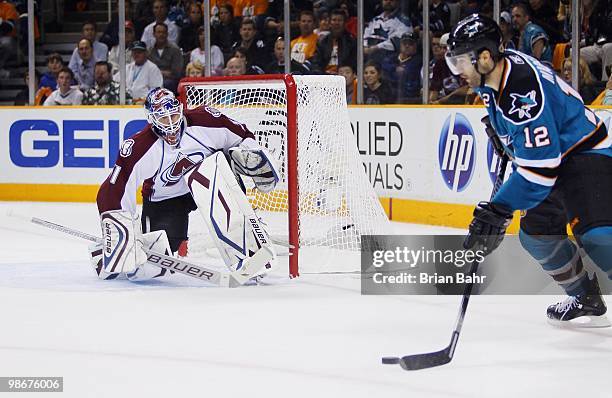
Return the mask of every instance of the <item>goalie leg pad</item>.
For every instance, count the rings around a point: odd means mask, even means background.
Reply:
[[[165,231],[161,230],[147,233],[142,235],[144,247],[148,250],[168,255],[171,255],[171,250],[167,236]],[[135,271],[125,274],[130,281],[142,281],[160,277],[173,273],[173,272],[155,265],[151,264],[148,261],[137,267]]]
[[[146,255],[142,249],[142,234],[138,215],[135,218],[130,212],[119,210],[114,210],[105,212],[101,214],[101,220],[103,243],[103,248],[102,269],[108,273],[127,273],[135,271],[138,266],[143,264],[146,260]]]
[[[88,248],[90,258],[90,262],[96,274],[100,279],[105,280],[109,280],[116,279],[121,273],[109,273],[103,270],[103,249],[104,247],[102,243],[92,243]]]
[[[220,151],[205,160],[185,176],[201,215],[204,219],[210,234],[225,263],[232,272],[241,269],[245,263],[250,263],[247,273],[252,275],[265,271],[275,257],[274,251],[268,235],[241,189],[224,156]],[[265,248],[270,260],[262,264],[260,261],[252,262],[247,260]],[[257,258],[263,258],[261,253]]]

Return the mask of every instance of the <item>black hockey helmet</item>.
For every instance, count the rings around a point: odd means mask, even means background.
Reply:
[[[492,19],[483,15],[477,14],[473,14],[460,21],[450,33],[447,45],[449,56],[454,56],[469,52],[473,52],[478,56],[482,50],[489,50],[493,58],[499,60],[501,53],[500,49],[502,45],[502,33],[497,23]]]
[[[492,58],[496,62],[501,58],[503,49],[502,44],[502,33],[497,23],[492,19],[482,15],[477,14],[473,14],[460,21],[450,33],[447,44],[446,60],[451,72],[457,75],[461,74],[462,70],[469,64],[473,65],[480,74],[484,76],[482,72],[478,70],[478,59],[482,51],[487,50],[491,53]]]

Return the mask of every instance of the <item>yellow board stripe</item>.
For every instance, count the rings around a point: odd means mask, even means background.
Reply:
[[[99,185],[56,184],[55,184],[0,184],[0,200],[5,201],[30,201],[53,202],[95,202]],[[138,203],[142,203],[142,197],[139,188],[137,197]]]

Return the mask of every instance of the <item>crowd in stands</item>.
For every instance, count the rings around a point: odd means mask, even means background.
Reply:
[[[430,62],[424,67],[422,46],[423,24],[421,0],[364,0],[364,43],[356,43],[356,0],[291,0],[291,71],[297,74],[339,74],[346,79],[348,104],[355,104],[358,84],[364,84],[364,104],[409,104],[422,102],[422,76],[427,72],[430,78],[428,101],[434,104],[455,104],[472,103],[474,96],[460,77],[452,75],[444,59],[448,34],[454,24],[464,16],[477,12],[493,17],[492,0],[429,0]],[[125,38],[127,71],[126,82],[130,102],[141,103],[150,87],[163,86],[175,92],[180,78],[202,76],[206,59],[203,4],[197,1],[126,0]],[[211,0],[211,73],[219,76],[284,72],[283,0]],[[45,104],[109,104],[117,102],[117,85],[119,65],[118,22],[115,16],[101,34],[97,34],[95,21],[86,21],[67,68],[56,54],[48,55],[48,72],[39,78],[39,89],[47,88]],[[501,0],[500,22],[505,48],[519,50],[549,65],[565,80],[571,82],[571,8],[569,0]],[[586,102],[612,104],[612,0],[581,0],[580,92]],[[0,47],[10,47],[17,14],[0,8]],[[361,44],[364,50],[364,82],[357,82],[357,48]],[[5,55],[9,52],[0,50],[0,78]]]

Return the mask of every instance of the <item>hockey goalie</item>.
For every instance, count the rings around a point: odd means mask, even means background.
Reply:
[[[275,256],[269,237],[246,198],[240,178],[250,178],[260,192],[270,192],[278,181],[278,170],[264,149],[260,147],[247,127],[216,110],[206,107],[183,111],[183,106],[168,89],[156,88],[149,93],[144,104],[148,125],[141,131],[122,143],[117,161],[110,174],[100,187],[97,197],[103,240],[90,248],[92,264],[101,279],[113,279],[123,275],[132,281],[150,279],[165,275],[168,271],[147,260],[147,252],[152,251],[168,255],[185,255],[188,236],[189,213],[197,209],[204,219],[212,239],[229,271],[235,274],[241,284],[265,272],[270,268]],[[136,205],[137,188],[142,184],[143,212],[138,216]]]

